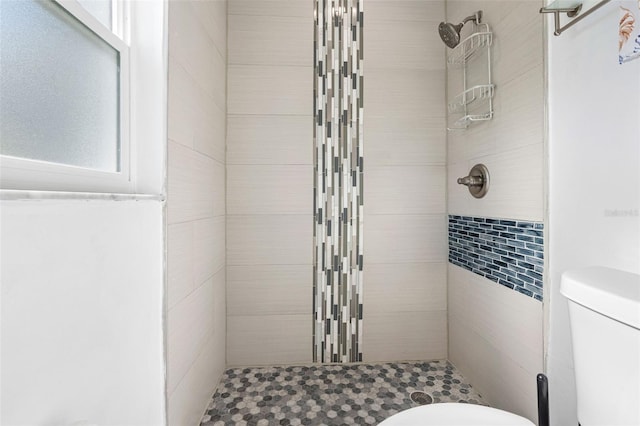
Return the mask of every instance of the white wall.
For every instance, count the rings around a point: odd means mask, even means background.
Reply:
[[[0,423],[7,425],[64,425],[83,420],[100,425],[120,424],[152,426],[164,424],[163,305],[163,278],[162,203],[158,201],[136,201],[29,200],[0,202],[1,246],[1,411]]]
[[[618,65],[618,2],[613,2],[558,37],[549,35],[549,135],[550,179],[549,185],[550,267],[550,329],[547,358],[547,368],[550,381],[551,411],[551,424],[577,425],[573,366],[569,324],[566,300],[559,292],[561,273],[566,270],[591,265],[600,265],[640,273],[640,217],[638,213],[640,202],[640,59],[624,65]],[[632,212],[622,216],[610,214],[615,211]],[[585,2],[583,10],[588,9],[595,1]]]
[[[1,302],[0,423],[8,425],[63,425],[83,421],[99,425],[121,425],[156,426],[165,424],[165,375],[163,335],[164,257],[162,195],[165,181],[166,51],[165,2],[137,2],[132,5],[130,18],[135,24],[131,32],[131,157],[133,182],[128,191],[152,196],[89,195],[82,193],[0,192],[0,278]],[[100,186],[73,178],[73,187],[98,191]],[[19,186],[28,189],[61,189],[46,182]]]
[[[226,326],[225,297],[225,158],[226,103],[226,0],[208,1],[169,1],[168,155],[167,232],[167,373],[168,425],[185,426],[198,424],[225,368]]]
[[[437,34],[437,24],[444,19],[444,0],[404,0],[400,1],[364,0],[364,239],[364,311],[363,358],[366,362],[431,359],[445,359],[447,354],[446,283],[446,183],[445,78],[444,45]]]
[[[475,124],[466,130],[449,132],[447,142],[448,214],[539,221],[544,221],[544,107],[543,68],[543,26],[538,11],[541,1],[477,1],[447,0],[447,21],[456,23],[480,9],[484,12],[483,19],[493,31],[492,64],[493,82],[496,86],[493,120]],[[531,298],[450,264],[448,282],[449,359],[491,405],[537,420],[536,389],[536,374],[543,370],[543,304]],[[457,184],[456,179],[467,175],[472,166],[481,162],[488,167],[491,179],[490,191],[483,199],[475,199],[469,194],[467,188]],[[449,91],[457,84],[452,80],[457,74],[449,72]]]

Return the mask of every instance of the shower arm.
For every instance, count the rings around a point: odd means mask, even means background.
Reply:
[[[473,21],[477,24],[481,24],[482,12],[481,10],[474,14],[467,17],[462,21],[462,25],[466,24],[469,21]]]

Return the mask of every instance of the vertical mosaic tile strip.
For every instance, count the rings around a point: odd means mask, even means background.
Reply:
[[[363,0],[315,0],[314,61],[314,220],[314,283],[313,362],[347,362],[362,361],[362,292],[363,258],[362,253],[363,215],[363,103],[362,99],[363,79]]]
[[[522,221],[450,215],[448,228],[449,238],[449,262],[542,302],[543,290],[544,243],[543,223]]]

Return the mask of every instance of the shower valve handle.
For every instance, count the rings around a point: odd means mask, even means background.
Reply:
[[[457,183],[460,184],[468,186],[483,186],[484,182],[484,179],[482,175],[474,176],[469,175],[465,177],[457,179]]]
[[[476,198],[482,198],[488,192],[489,186],[489,170],[482,164],[475,164],[470,171],[468,176],[457,179],[457,184],[466,185],[472,196]]]

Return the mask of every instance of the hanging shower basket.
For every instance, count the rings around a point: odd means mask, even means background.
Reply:
[[[492,33],[489,29],[488,24],[475,25],[475,31],[469,36],[460,42],[448,55],[447,64],[451,71],[459,73],[462,81],[462,89],[448,102],[449,122],[449,130],[464,130],[473,122],[490,120],[493,116],[493,99],[495,88],[491,80],[491,58],[490,49],[492,42]]]

